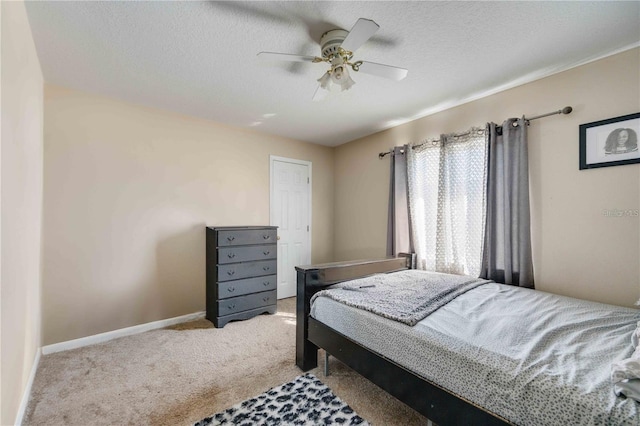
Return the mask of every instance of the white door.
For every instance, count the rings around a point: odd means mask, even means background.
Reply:
[[[311,211],[310,207],[311,195],[311,163],[304,161],[271,156],[271,185],[270,208],[270,224],[278,227],[278,246],[277,295],[278,299],[296,296],[296,275],[295,266],[311,264],[310,236],[311,232]]]

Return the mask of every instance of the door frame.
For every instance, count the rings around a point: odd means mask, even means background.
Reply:
[[[309,229],[308,236],[308,261],[311,265],[312,253],[312,233],[313,229],[312,222],[312,186],[313,182],[312,175],[312,162],[304,160],[301,160],[278,156],[270,155],[269,161],[270,169],[270,190],[269,221],[271,226],[275,226],[273,222],[274,220],[272,213],[272,208],[274,204],[274,169],[273,165],[274,161],[287,162],[297,164],[308,166],[309,178],[308,216]]]

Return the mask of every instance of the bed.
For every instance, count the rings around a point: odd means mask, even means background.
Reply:
[[[412,326],[337,301],[323,292],[328,286],[366,288],[371,280],[418,273],[410,270],[410,255],[396,258],[324,264],[297,267],[297,307],[296,364],[305,371],[316,367],[319,347],[437,424],[527,425],[568,424],[640,425],[640,405],[632,399],[615,395],[609,378],[611,363],[628,358],[635,351],[630,338],[640,317],[638,310],[584,301],[488,282],[478,283]],[[503,309],[504,302],[514,307],[516,313]],[[531,320],[517,322],[524,313]]]

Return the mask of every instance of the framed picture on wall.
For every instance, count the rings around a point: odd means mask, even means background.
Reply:
[[[640,163],[640,153],[638,149],[638,137],[640,133],[640,113],[637,113],[579,125],[580,144],[579,157],[579,170],[594,168]]]

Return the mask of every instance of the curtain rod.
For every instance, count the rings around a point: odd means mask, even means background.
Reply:
[[[547,113],[528,118],[527,117],[523,117],[526,123],[529,124],[529,121],[553,115],[562,114],[569,114],[573,111],[571,106],[567,106],[562,109]],[[390,150],[391,151],[383,152],[379,153],[379,158],[382,159],[387,155],[392,153],[394,151]],[[468,133],[457,134],[457,136],[462,136],[470,134]],[[418,144],[417,147],[423,144]],[[514,125],[518,125],[515,122]]]

